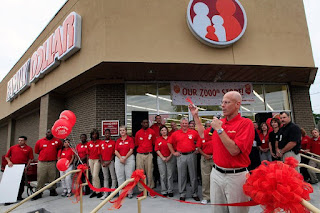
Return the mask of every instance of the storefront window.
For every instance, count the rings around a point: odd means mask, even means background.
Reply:
[[[265,85],[265,98],[268,112],[269,111],[275,111],[290,110],[289,104],[289,100],[287,86],[285,85]]]
[[[254,103],[250,104],[244,104],[242,105],[240,110],[243,112],[260,111],[265,111],[265,103],[263,91],[263,85],[258,84],[254,84],[253,87],[254,99]]]

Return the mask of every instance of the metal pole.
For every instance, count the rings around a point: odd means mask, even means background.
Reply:
[[[300,167],[304,167],[308,169],[313,170],[318,173],[320,173],[320,169],[315,168],[311,166],[305,164],[301,164],[301,163],[297,165]]]
[[[306,155],[300,153],[301,156],[303,157],[317,162],[320,163],[320,160],[318,159],[316,159]]]

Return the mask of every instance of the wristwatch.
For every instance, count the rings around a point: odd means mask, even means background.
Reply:
[[[222,128],[217,130],[218,135],[219,135],[225,130]]]

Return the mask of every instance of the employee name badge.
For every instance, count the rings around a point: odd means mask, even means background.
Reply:
[[[256,147],[257,145],[257,143],[254,139],[253,143],[253,147]]]
[[[95,147],[99,147],[99,145],[95,145]]]
[[[43,147],[47,147],[47,144],[44,144]]]
[[[160,146],[162,143],[161,141],[158,145]]]
[[[192,135],[188,135],[188,138],[191,139],[192,139]]]
[[[93,147],[92,143],[91,145],[90,143],[90,147]]]
[[[143,138],[141,137],[138,139],[143,140]]]
[[[100,147],[104,150],[105,149],[104,146]]]
[[[124,142],[124,144],[128,144],[128,142]]]
[[[55,144],[56,143],[52,143],[53,147]]]
[[[113,145],[108,145],[108,148],[111,148],[112,146]]]
[[[123,142],[120,142],[119,145],[123,145]]]
[[[263,139],[262,141],[263,145],[265,143],[265,139]]]
[[[65,155],[65,153],[62,153],[62,155]]]
[[[81,145],[81,149],[82,148],[85,146]]]
[[[202,143],[205,143],[205,140],[202,140]]]
[[[279,136],[279,141],[282,141],[282,135]]]
[[[55,141],[56,144],[58,144],[58,141]]]
[[[153,135],[149,134],[148,139],[149,140],[151,140],[152,136]]]

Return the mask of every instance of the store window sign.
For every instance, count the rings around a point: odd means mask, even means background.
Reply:
[[[76,12],[71,12],[64,21],[62,25],[57,28],[54,32],[33,54],[27,61],[19,70],[9,81],[7,85],[7,101],[11,101],[19,94],[29,87],[32,82],[36,83],[39,79],[44,77],[48,73],[58,66],[60,64],[61,60],[65,60],[78,51],[81,47],[81,17]]]
[[[236,91],[240,93],[242,97],[242,104],[250,104],[254,102],[254,98],[253,87],[251,83],[245,82],[238,82],[218,83],[196,82],[170,82],[171,89],[172,103],[174,105],[187,105],[189,104],[186,100],[187,97],[189,97],[195,105],[220,105],[224,95],[225,94],[230,91]]]
[[[229,46],[234,43],[238,41],[243,35],[246,29],[247,23],[247,17],[244,8],[238,0],[191,0],[188,7],[187,12],[187,21],[189,28],[195,37],[205,44],[211,46],[220,48]]]
[[[119,136],[119,120],[103,120],[102,122],[102,126],[101,131],[102,129],[102,134],[100,135],[104,136],[106,134],[104,134],[106,129],[110,129],[111,135],[112,136]]]

